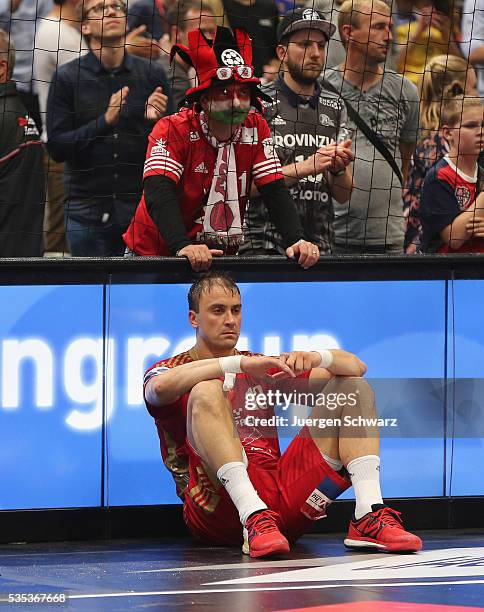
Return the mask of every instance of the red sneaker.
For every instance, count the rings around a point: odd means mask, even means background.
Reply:
[[[422,542],[420,538],[404,529],[400,513],[385,505],[377,504],[372,506],[372,512],[368,513],[358,520],[351,519],[347,537],[344,541],[345,546],[352,549],[375,549],[384,552],[416,552],[422,549]]]
[[[267,509],[256,512],[248,518],[244,530],[244,541],[243,552],[254,558],[275,555],[289,552],[290,548],[287,540],[280,532],[277,526],[276,521],[278,517],[277,513]]]

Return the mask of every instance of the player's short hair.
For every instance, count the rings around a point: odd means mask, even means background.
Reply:
[[[440,127],[446,126],[451,127],[456,127],[460,125],[463,113],[471,108],[482,107],[481,99],[477,96],[458,96],[446,104],[442,108],[440,120]]]
[[[196,281],[190,288],[188,295],[188,301],[189,309],[195,312],[199,312],[199,304],[202,294],[209,292],[216,286],[220,286],[233,294],[240,294],[240,290],[235,282],[226,272],[214,271],[206,274]]]
[[[9,33],[0,28],[0,60],[7,60],[8,68],[7,78],[10,79],[12,75],[15,64],[15,58],[16,50],[14,42]]]
[[[381,9],[391,11],[389,4],[386,0],[344,0],[344,1],[339,8],[338,25],[341,41],[346,49],[347,43],[345,38],[343,35],[343,28],[346,24],[356,28],[360,26],[362,14],[381,13]]]

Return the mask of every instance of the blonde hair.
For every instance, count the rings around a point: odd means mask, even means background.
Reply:
[[[341,40],[345,48],[347,47],[347,42],[343,33],[343,28],[346,24],[352,27],[359,27],[360,23],[360,18],[362,14],[371,14],[374,12],[378,13],[380,11],[375,7],[378,5],[385,8],[388,12],[391,10],[389,4],[384,0],[344,0],[344,1],[339,8],[338,25]]]
[[[449,127],[457,127],[460,125],[463,114],[468,110],[473,108],[480,107],[482,108],[482,103],[480,97],[476,96],[458,96],[443,106],[438,127],[448,126]]]
[[[425,67],[421,82],[420,122],[421,132],[421,139],[425,138],[430,132],[438,129],[441,124],[441,116],[450,101],[458,96],[462,97],[465,92],[468,72],[473,69],[468,61],[459,56],[449,55],[437,55]]]

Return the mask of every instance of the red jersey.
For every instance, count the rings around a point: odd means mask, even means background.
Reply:
[[[420,210],[423,231],[422,238],[422,250],[427,251],[436,251],[442,253],[471,252],[484,252],[484,239],[473,236],[457,249],[451,248],[448,244],[444,244],[440,236],[441,231],[452,223],[461,213],[466,211],[474,202],[479,193],[476,167],[476,175],[472,177],[461,172],[450,159],[446,156],[431,168],[426,176],[421,195]]]
[[[178,113],[161,119],[155,126],[149,138],[143,178],[159,175],[167,176],[176,183],[178,200],[187,234],[194,243],[203,241],[203,236],[197,237],[202,231],[204,211],[214,174],[217,152],[204,135],[197,113],[191,109],[183,109]],[[252,181],[259,187],[283,178],[280,162],[274,151],[270,130],[266,122],[258,112],[252,110],[242,125],[240,138],[234,143],[237,173],[240,213],[242,221],[247,207],[249,193]],[[129,249],[138,255],[151,256],[172,254],[150,216],[143,195],[131,223],[123,237]]]
[[[252,379],[245,374],[237,374],[235,387],[229,394],[237,430],[248,459],[264,469],[276,469],[278,460],[281,456],[276,425],[255,425],[246,417],[256,415],[268,420],[275,415],[273,406],[264,407],[263,411],[254,413],[254,406],[246,399],[268,391],[269,387],[264,382]],[[189,393],[186,393],[172,404],[156,407],[145,401],[149,413],[154,417],[160,440],[160,448],[165,465],[171,473],[177,486],[177,493],[181,498],[188,483],[189,471],[189,455],[187,447],[186,432],[187,408]],[[146,371],[144,378],[144,386],[153,377],[165,371],[194,360],[188,351],[173,357],[159,361]],[[236,353],[249,356],[255,354],[246,351]],[[306,378],[310,375],[308,371],[297,378]]]

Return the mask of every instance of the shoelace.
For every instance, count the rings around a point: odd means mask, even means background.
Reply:
[[[260,534],[272,532],[277,530],[276,521],[277,515],[275,512],[268,510],[255,514],[253,519],[249,519],[249,527],[250,531],[255,530]]]
[[[404,530],[403,523],[401,517],[401,513],[393,509],[389,508],[383,508],[378,510],[376,514],[380,519],[383,522],[387,525],[393,527],[398,528]]]

